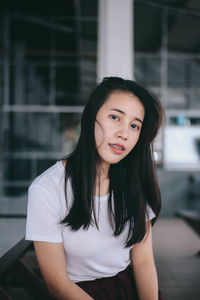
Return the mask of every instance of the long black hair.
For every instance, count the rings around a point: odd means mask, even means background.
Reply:
[[[125,246],[128,247],[142,240],[146,232],[146,224],[147,204],[151,207],[156,216],[155,220],[160,212],[161,203],[154,162],[152,158],[152,142],[157,133],[162,122],[163,112],[162,106],[157,98],[148,90],[135,82],[131,80],[127,80],[117,77],[106,77],[93,91],[86,105],[82,115],[81,124],[81,133],[75,150],[68,156],[65,171],[65,192],[68,179],[70,180],[73,194],[73,202],[67,215],[62,222],[76,231],[82,227],[85,231],[94,222],[98,226],[95,215],[94,198],[94,191],[97,167],[99,163],[100,159],[96,148],[94,130],[97,112],[106,101],[111,94],[116,91],[131,93],[140,99],[145,111],[145,114],[139,139],[136,145],[127,156],[116,164],[111,164],[108,173],[110,181],[109,190],[108,208],[110,213],[110,220],[113,226],[113,232],[114,236],[118,236],[123,230],[125,225],[129,224],[129,230]],[[68,205],[67,196],[66,192],[66,200]]]

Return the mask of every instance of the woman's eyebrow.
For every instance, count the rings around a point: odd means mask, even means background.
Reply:
[[[111,111],[115,111],[125,115],[127,114],[125,112],[121,110],[116,108],[112,108]],[[142,120],[136,117],[134,119],[138,121],[142,124],[144,122]]]

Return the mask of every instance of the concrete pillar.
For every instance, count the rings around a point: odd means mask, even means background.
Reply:
[[[127,79],[133,79],[133,49],[134,51],[133,42],[133,0],[99,0],[99,9],[98,16],[99,14],[98,29],[98,40],[97,63],[97,81],[99,82],[103,77],[108,76],[118,76],[123,77]]]

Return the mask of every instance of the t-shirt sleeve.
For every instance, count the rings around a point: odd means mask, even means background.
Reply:
[[[33,185],[29,187],[28,194],[27,216],[26,225],[26,232],[25,239],[28,240],[50,242],[62,242],[62,233],[60,221],[60,216],[59,201],[56,201],[55,197],[52,197],[50,193],[43,187],[39,185]]]
[[[146,222],[150,221],[151,220],[157,216],[155,214],[149,205],[147,203],[146,212]]]

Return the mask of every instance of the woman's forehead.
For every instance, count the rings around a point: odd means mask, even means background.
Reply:
[[[138,118],[142,122],[143,122],[145,111],[143,105],[137,97],[131,93],[125,92],[113,92],[108,98],[104,104],[102,105],[97,114],[97,118],[102,118],[108,113],[113,113],[113,114],[117,113],[130,119],[130,120]]]
[[[121,109],[125,109],[125,110],[129,109],[134,111],[140,109],[138,110],[144,111],[144,108],[142,103],[138,97],[133,94],[129,92],[117,91],[113,92],[112,92],[106,101],[102,106],[100,109],[102,108],[102,110],[114,108]]]

